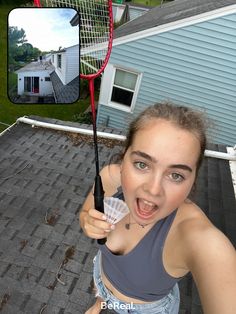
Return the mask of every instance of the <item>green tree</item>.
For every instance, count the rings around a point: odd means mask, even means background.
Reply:
[[[8,35],[9,45],[11,47],[15,47],[26,42],[27,42],[25,31],[21,28],[19,31],[18,27],[14,26],[10,26],[8,31]]]
[[[33,6],[33,1],[25,0],[0,0],[0,6],[1,4],[8,5],[15,5],[16,7],[22,5],[24,5],[28,3],[32,3]]]
[[[8,30],[8,40],[9,44],[8,48],[9,54],[9,67],[11,71],[14,71],[18,66],[19,68],[19,62],[29,62],[33,59],[37,59],[41,52],[38,48],[32,46],[32,44],[28,43],[26,37],[25,31],[21,28],[21,30],[14,26],[10,26]]]
[[[18,55],[18,54],[22,54],[22,52],[20,48],[19,49],[19,45],[24,43],[27,41],[25,31],[22,29],[19,30],[17,27],[9,27],[8,32],[8,54],[9,60],[8,58],[9,68],[12,72],[13,71],[17,68],[18,63],[16,59]]]

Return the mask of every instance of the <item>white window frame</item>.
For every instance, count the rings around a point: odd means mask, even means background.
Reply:
[[[142,73],[133,69],[123,67],[115,65],[108,64],[105,70],[102,85],[102,93],[100,93],[100,96],[99,103],[103,105],[127,112],[132,113],[134,110],[141,82],[142,77]],[[136,82],[132,100],[130,107],[121,104],[113,101],[111,101],[112,94],[114,83],[115,78],[116,70],[119,70],[137,75],[137,80]]]

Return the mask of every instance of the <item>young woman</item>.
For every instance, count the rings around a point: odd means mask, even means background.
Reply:
[[[128,134],[125,148],[120,162],[105,167],[101,172],[105,192],[105,196],[112,196],[124,200],[128,206],[131,212],[115,225],[109,224],[103,214],[94,209],[92,190],[87,197],[80,214],[80,224],[87,236],[96,239],[107,237],[106,245],[102,245],[94,261],[94,280],[97,293],[96,302],[85,314],[97,314],[104,308],[114,309],[118,313],[128,313],[147,314],[164,313],[177,314],[179,310],[179,298],[178,281],[190,271],[196,283],[205,314],[236,314],[236,256],[234,247],[221,231],[215,228],[200,208],[188,198],[195,181],[203,156],[206,145],[205,124],[202,115],[186,107],[169,104],[157,104],[147,109],[137,117],[131,125]]]

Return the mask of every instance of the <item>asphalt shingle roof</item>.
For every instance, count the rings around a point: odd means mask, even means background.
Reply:
[[[63,84],[58,76],[55,71],[50,74],[50,75],[57,104],[58,103],[66,103],[68,104],[73,103],[77,101],[79,97],[79,87],[80,81],[79,76],[78,76],[69,83],[67,85],[63,85]]]
[[[95,241],[84,236],[77,219],[79,210],[85,198],[93,183],[95,172],[93,148],[90,143],[91,138],[42,128],[33,127],[23,123],[18,123],[0,137],[0,307],[3,314],[37,314],[45,307],[43,314],[84,314],[86,309],[94,302],[92,290],[92,262],[97,250],[97,245]],[[200,172],[197,189],[195,195],[197,202],[205,211],[210,218],[231,240],[236,246],[236,206],[228,162],[224,160],[206,158]],[[181,294],[181,305],[180,314],[197,313],[202,313],[201,306],[195,286],[190,274],[180,282]],[[112,155],[119,151],[120,147],[117,142],[113,147],[111,141],[104,141],[99,144],[99,153],[101,166],[108,163]],[[61,121],[32,117],[40,120],[60,124],[65,124]],[[211,145],[214,150],[226,150],[223,146]],[[79,126],[71,122],[66,124],[72,126]],[[100,131],[112,132],[108,128]],[[56,280],[57,272],[59,279],[62,283]],[[58,272],[61,263],[63,268]],[[63,263],[68,256],[67,262]]]
[[[121,26],[115,30],[114,34],[114,38],[116,38],[128,35],[154,27],[158,26],[190,17],[200,14],[212,11],[217,9],[231,5],[236,4],[236,0],[177,0],[167,3],[165,3],[161,6],[156,7],[139,17]]]

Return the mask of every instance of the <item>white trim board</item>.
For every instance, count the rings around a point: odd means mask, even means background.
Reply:
[[[233,188],[234,186],[235,197],[236,199],[236,161],[229,161],[229,164],[232,178]],[[232,155],[235,154],[236,151],[235,150],[233,147],[227,147],[227,152]]]

